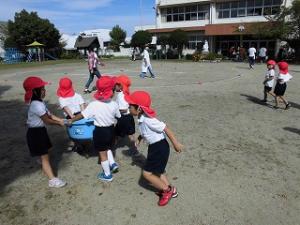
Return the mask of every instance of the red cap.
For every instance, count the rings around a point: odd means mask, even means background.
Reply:
[[[129,88],[131,85],[131,81],[127,75],[119,75],[116,79],[116,83],[119,84],[121,84],[123,89],[124,90],[122,90],[125,95],[129,95],[130,91],[129,93]]]
[[[281,74],[287,74],[288,72],[288,63],[287,63],[283,61],[278,63],[279,71]]]
[[[113,91],[115,84],[114,80],[112,77],[108,76],[102,76],[97,80],[96,84],[97,90],[95,94],[94,93],[94,98],[98,100],[103,101],[110,99],[113,95]]]
[[[26,78],[23,83],[23,87],[25,91],[24,99],[26,103],[29,103],[32,97],[32,90],[36,88],[40,88],[44,86],[49,84],[49,82],[46,82],[41,79],[41,78],[33,76]]]
[[[67,97],[71,97],[75,95],[75,92],[72,86],[72,82],[70,78],[66,77],[62,77],[64,78],[61,78],[59,82],[59,86],[57,90],[57,96],[65,98]]]
[[[148,116],[152,118],[156,116],[156,112],[152,109],[151,108],[151,98],[149,94],[147,92],[143,91],[136,91],[129,95],[125,95],[125,100],[130,104],[138,105],[138,106],[142,108],[142,109]]]
[[[272,60],[268,60],[267,63],[267,65],[271,65],[275,66],[276,65],[276,61]]]

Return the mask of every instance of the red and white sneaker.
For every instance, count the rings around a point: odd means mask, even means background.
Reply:
[[[178,193],[176,187],[173,186],[173,189],[172,198],[174,198],[178,197]],[[156,195],[160,197],[162,196],[162,192],[164,191],[158,191],[160,192],[155,192]],[[170,186],[169,186],[170,188],[172,187]]]
[[[168,203],[171,199],[174,191],[174,187],[169,187],[167,191],[163,191],[159,201],[158,204],[160,206],[164,206],[168,204]]]

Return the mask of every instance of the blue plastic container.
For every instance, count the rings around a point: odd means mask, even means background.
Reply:
[[[75,141],[83,141],[92,140],[93,138],[93,132],[95,128],[94,123],[95,122],[91,119],[81,119],[81,120],[74,122],[67,128],[68,134],[71,139]]]

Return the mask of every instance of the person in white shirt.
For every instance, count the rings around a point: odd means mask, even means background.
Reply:
[[[134,116],[138,116],[138,124],[140,135],[137,140],[136,144],[138,146],[141,140],[145,139],[149,145],[147,159],[143,169],[143,175],[145,179],[149,181],[152,185],[160,191],[159,194],[160,198],[158,204],[160,206],[167,205],[171,198],[177,197],[177,192],[175,187],[171,186],[165,171],[169,156],[170,150],[169,145],[166,139],[166,135],[170,139],[172,143],[174,148],[176,152],[181,152],[184,146],[178,142],[173,133],[166,125],[166,124],[160,121],[156,117],[156,113],[151,107],[151,97],[147,92],[143,91],[136,91],[131,94],[125,97],[126,101],[130,104],[130,113]]]
[[[149,52],[147,51],[149,51],[149,47],[145,47],[144,51],[143,52],[142,69],[142,71],[140,75],[141,78],[145,78],[148,71],[149,71],[149,72],[151,76],[151,78],[155,78],[155,74],[153,73],[152,66],[150,60]]]
[[[259,50],[259,58],[261,63],[265,63],[267,56],[267,49],[265,47],[261,47]]]
[[[24,98],[26,103],[30,103],[29,107],[27,121],[27,126],[28,128],[26,136],[27,140],[27,144],[29,148],[31,156],[35,157],[36,156],[41,157],[42,169],[48,178],[48,186],[57,188],[65,186],[66,182],[56,177],[55,176],[49,160],[49,154],[48,152],[52,145],[46,129],[45,124],[50,125],[58,125],[63,127],[64,123],[63,119],[57,117],[49,112],[43,100],[45,98],[46,92],[45,87],[48,83],[44,81],[38,77],[28,77],[23,81],[23,86],[26,92]]]
[[[292,79],[292,76],[289,74],[288,69],[288,63],[283,61],[282,61],[277,64],[279,69],[279,73],[277,77],[277,81],[275,86],[274,93],[276,95],[275,100],[275,104],[274,108],[277,109],[279,100],[280,99],[284,102],[285,106],[285,109],[289,109],[291,106],[291,105],[284,97],[285,92],[287,87],[287,82]]]
[[[137,150],[135,146],[135,122],[133,116],[130,114],[129,109],[129,105],[127,101],[125,100],[125,96],[128,96],[130,93],[129,88],[131,84],[131,82],[128,76],[126,75],[121,75],[116,78],[116,84],[115,88],[116,94],[116,101],[119,107],[120,112],[121,114],[121,118],[119,118],[117,123],[116,126],[116,136],[119,137],[123,137],[128,136],[128,137],[130,141],[131,142],[129,147],[130,147],[129,153],[133,155],[137,154]]]
[[[254,67],[256,56],[256,50],[253,44],[252,47],[248,49],[249,65],[250,69],[254,69]]]
[[[267,95],[269,94],[274,97],[275,97],[275,94],[272,93],[273,83],[274,85],[275,72],[275,68],[276,62],[273,60],[269,60],[267,63],[267,69],[268,69],[263,82],[264,86],[264,97],[263,102],[267,102]]]
[[[67,77],[62,77],[59,82],[59,86],[57,90],[57,96],[59,97],[58,101],[59,101],[60,108],[64,110],[64,114],[67,119],[73,118],[77,114],[81,112],[85,108],[85,104],[84,100],[81,95],[75,92],[72,83],[71,79]]]
[[[78,114],[73,118],[69,120],[69,123],[82,119],[82,118],[89,119],[93,118],[94,120],[95,129],[93,133],[93,140],[94,148],[99,152],[99,156],[101,164],[103,171],[98,174],[98,179],[109,182],[113,180],[112,172],[117,172],[119,168],[118,164],[115,161],[111,150],[114,140],[114,130],[115,132],[114,124],[116,123],[116,119],[121,117],[120,111],[118,106],[116,102],[112,100],[113,95],[113,91],[115,84],[114,80],[108,76],[101,76],[96,83],[97,91],[94,96],[96,100],[92,102],[79,114]]]

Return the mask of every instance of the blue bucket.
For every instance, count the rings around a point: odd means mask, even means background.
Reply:
[[[73,140],[78,141],[92,140],[93,138],[93,132],[95,128],[94,123],[95,122],[91,119],[81,119],[81,120],[73,122],[67,129],[69,137]]]

